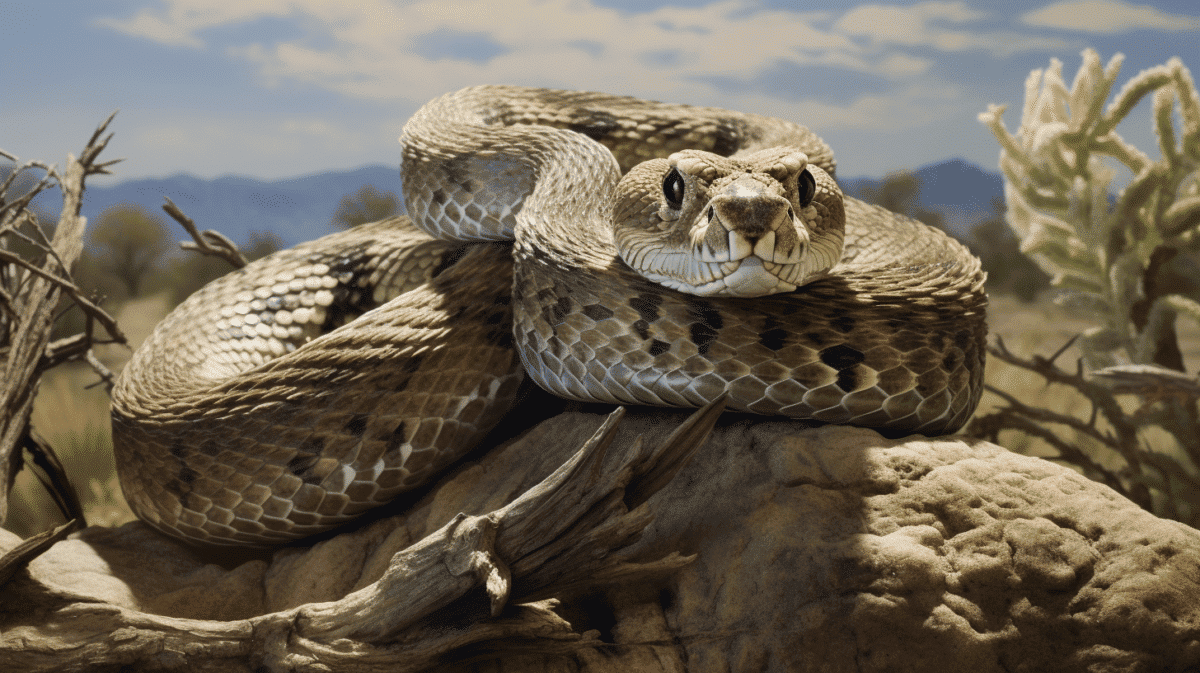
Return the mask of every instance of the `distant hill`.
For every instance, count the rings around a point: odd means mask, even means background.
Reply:
[[[1003,199],[1003,177],[997,172],[991,172],[962,159],[956,158],[923,166],[912,171],[920,179],[920,189],[917,200],[923,209],[941,212],[945,216],[947,232],[962,240],[969,238],[972,226],[993,215],[992,199]],[[867,188],[881,186],[883,178],[861,178],[841,178],[839,182],[843,191],[860,199]]]
[[[138,179],[103,187],[88,187],[81,212],[92,222],[106,209],[117,204],[136,204],[161,215],[181,238],[187,236],[161,209],[164,196],[171,198],[202,229],[215,229],[240,244],[246,242],[251,231],[270,231],[279,235],[287,245],[291,245],[335,232],[330,223],[342,197],[357,191],[366,184],[399,194],[400,186],[398,166],[380,166],[270,181],[241,177],[224,177],[208,180],[184,174],[158,179]],[[50,212],[59,212],[61,199],[58,189],[40,194],[34,205]]]
[[[106,209],[117,204],[133,203],[160,214],[164,195],[170,198],[203,229],[216,229],[239,243],[247,242],[250,231],[274,231],[288,246],[334,232],[330,222],[342,196],[354,193],[367,184],[399,194],[400,184],[398,166],[380,166],[270,181],[241,177],[224,177],[208,180],[182,174],[165,178],[133,180],[106,187],[90,187],[85,194],[83,214],[93,221]],[[959,158],[922,166],[914,171],[921,183],[918,201],[925,209],[943,212],[950,234],[966,239],[972,226],[991,215],[991,198],[1003,198],[1002,177]],[[845,192],[860,198],[865,188],[881,185],[883,178],[853,177],[839,180]],[[35,204],[50,212],[57,212],[61,198],[56,190],[42,194]],[[183,237],[181,228],[173,230]]]

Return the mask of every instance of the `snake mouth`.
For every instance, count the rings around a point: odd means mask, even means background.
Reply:
[[[806,239],[802,236],[792,235],[792,244],[786,248],[777,244],[776,232],[771,229],[752,241],[739,231],[727,230],[727,247],[721,250],[715,250],[707,241],[702,240],[693,245],[692,253],[700,262],[722,264],[739,261],[753,257],[776,266],[800,264],[804,255]],[[798,226],[793,231],[803,231]]]
[[[784,279],[801,275],[802,267],[798,264],[779,264],[764,260],[758,256],[750,256],[734,262],[721,265],[725,275],[718,280],[694,287],[692,293],[705,296],[717,295],[741,297],[756,297],[797,290],[798,285]]]

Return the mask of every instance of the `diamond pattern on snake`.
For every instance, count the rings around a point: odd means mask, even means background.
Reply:
[[[165,318],[123,371],[113,392],[113,436],[119,474],[128,501],[140,518],[166,534],[201,543],[256,546],[278,544],[329,530],[432,478],[476,444],[508,412],[524,377],[565,398],[623,404],[697,407],[727,392],[729,408],[762,414],[933,435],[958,430],[977,406],[983,384],[986,297],[979,262],[959,243],[926,225],[841,194],[831,149],[810,130],[789,121],[719,109],[666,104],[607,94],[483,85],[428,102],[405,126],[401,137],[402,187],[409,214],[344,231],[263,258],[204,287]]]

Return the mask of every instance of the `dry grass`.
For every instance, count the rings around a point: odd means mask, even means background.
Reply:
[[[117,525],[133,518],[120,492],[112,457],[107,397],[101,387],[84,388],[98,378],[87,367],[64,367],[51,372],[44,380],[34,409],[34,425],[58,452],[82,500],[90,524]],[[1061,309],[1046,302],[1026,304],[1004,296],[992,297],[989,322],[992,334],[1002,336],[1012,352],[1025,356],[1053,353],[1071,337],[1092,325],[1087,321],[1074,318]],[[1059,385],[1047,386],[1039,377],[991,358],[986,371],[986,381],[1030,404],[1086,418],[1091,409],[1087,400],[1070,389]],[[61,523],[61,518],[38,482],[23,470],[13,492],[8,528],[24,537]],[[127,303],[117,314],[133,345],[140,344],[167,311],[166,294]],[[1010,430],[1001,435],[1001,443],[1009,449],[1030,455],[1051,456],[1050,447]],[[1189,371],[1195,371],[1200,359],[1200,330],[1193,324],[1181,324],[1181,345]],[[1067,437],[1070,442],[1090,450],[1098,461],[1109,466],[1118,466],[1121,459],[1086,437]],[[99,355],[116,372],[128,357],[128,351],[113,349]],[[1173,445],[1169,435],[1146,433],[1146,445],[1166,452]],[[997,396],[985,392],[979,412],[984,413],[1001,403]],[[1079,357],[1079,353],[1070,349],[1059,362],[1066,366]],[[1127,401],[1132,409],[1138,402],[1131,398]]]

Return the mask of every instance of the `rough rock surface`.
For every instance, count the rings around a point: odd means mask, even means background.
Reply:
[[[1154,517],[1106,487],[1047,461],[1021,456],[988,443],[960,438],[888,440],[869,430],[734,418],[724,421],[688,467],[650,501],[656,518],[632,550],[635,558],[656,558],[673,550],[698,556],[690,566],[652,586],[618,587],[565,601],[558,610],[579,629],[598,629],[607,645],[562,658],[531,657],[473,664],[481,670],[610,671],[1017,671],[1179,671],[1200,669],[1200,531]],[[378,579],[391,555],[463,511],[474,515],[496,509],[555,469],[603,421],[600,415],[571,413],[547,420],[518,440],[460,469],[408,511],[314,545],[281,550],[272,557],[216,565],[137,523],[114,530],[90,528],[53,547],[1,593],[0,624],[27,595],[48,588],[59,598],[106,602],[158,614],[225,621],[336,598]],[[663,412],[627,418],[617,442],[643,432],[648,439],[665,436],[683,416]],[[16,540],[0,537],[0,552]]]

